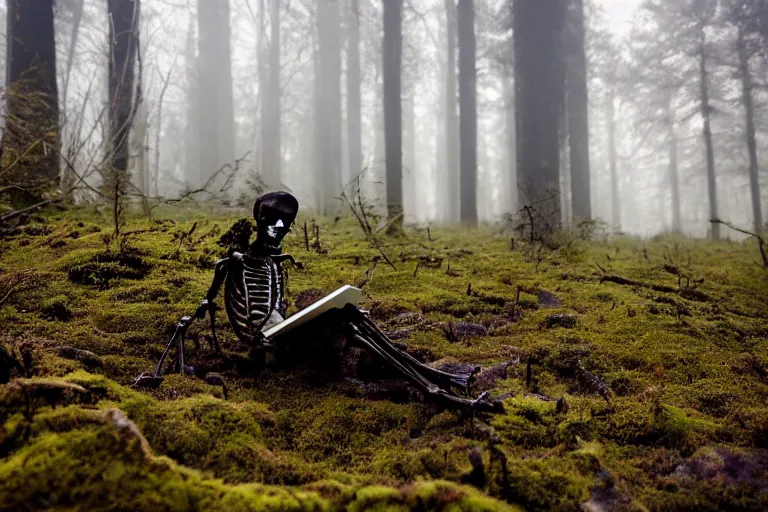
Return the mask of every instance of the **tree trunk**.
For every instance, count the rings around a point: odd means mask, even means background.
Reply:
[[[351,0],[351,4],[348,14],[347,68],[346,72],[347,84],[347,123],[348,145],[349,174],[351,178],[356,177],[362,170],[361,114],[361,76],[360,63],[359,0]]]
[[[699,55],[700,87],[700,109],[703,121],[703,127],[702,132],[705,145],[705,150],[707,170],[707,178],[710,213],[710,220],[718,219],[718,212],[716,182],[714,154],[710,121],[711,115],[711,107],[709,101],[709,89],[706,56],[706,41],[703,25],[700,29]],[[720,240],[720,225],[716,222],[710,222],[711,236],[712,240]]]
[[[412,94],[403,100],[404,106],[403,116],[404,124],[403,161],[404,159],[403,174],[403,198],[404,220],[413,221],[417,220],[418,200],[419,196],[417,192],[419,190],[417,175],[416,141],[417,137],[415,125],[414,99]]]
[[[584,0],[570,0],[568,31],[568,45],[569,52],[566,65],[567,97],[567,109],[570,170],[572,197],[572,213],[573,219],[591,220],[590,180],[587,69],[585,42]]]
[[[434,179],[435,212],[432,219],[444,221],[448,220],[448,208],[447,204],[448,192],[448,184],[446,159],[447,155],[446,146],[446,116],[444,111],[446,106],[445,94],[446,74],[445,62],[440,59],[438,64],[439,68],[437,101],[434,111],[435,158]],[[440,43],[444,43],[445,35],[442,30],[439,35]]]
[[[746,45],[741,28],[738,27],[738,50],[742,88],[742,101],[744,106],[746,126],[746,141],[749,158],[749,167],[751,198],[753,214],[753,222],[757,234],[762,235],[764,228],[762,214],[759,181],[759,172],[755,134],[754,111],[752,92],[752,79]]]
[[[67,107],[68,103],[68,89],[74,62],[82,19],[84,4],[84,0],[75,0],[73,6],[71,28],[61,94],[61,110],[62,128],[60,137],[69,138],[63,133],[69,130],[68,126],[74,123],[68,117]],[[65,167],[62,174],[62,188],[67,195],[66,199],[70,204],[73,200],[72,192],[71,190],[74,186],[76,178],[70,167]],[[79,124],[83,121],[76,118],[74,124]],[[75,149],[70,146],[69,150]]]
[[[615,102],[615,92],[612,87],[607,95],[606,104],[606,111],[608,130],[608,145],[609,167],[611,179],[612,201],[612,226],[616,231],[621,231],[621,219],[620,186],[618,175],[617,156],[615,125],[616,126],[614,100]]]
[[[564,75],[562,30],[565,16],[565,0],[531,1],[518,0],[513,3],[513,20],[515,75],[515,90],[518,188],[524,205],[535,210],[537,218],[536,231],[548,232],[560,226],[559,160],[560,144],[560,115],[564,97]]]
[[[457,78],[456,74],[457,20],[456,0],[445,0],[446,20],[446,40],[447,50],[445,90],[445,128],[446,170],[445,176],[446,192],[446,221],[451,222],[458,222],[460,218],[459,214],[460,196],[459,153],[459,125],[457,109]]]
[[[340,206],[337,198],[342,191],[341,172],[341,79],[340,29],[339,8],[338,2],[330,2],[326,0],[317,0],[318,57],[316,69],[315,106],[315,137],[316,157],[319,165],[318,208],[321,213],[328,215],[336,213]]]
[[[198,97],[200,81],[198,75],[198,69],[195,48],[195,26],[194,19],[190,16],[185,49],[186,85],[186,124],[184,138],[185,156],[184,179],[190,184],[199,185],[202,175],[200,163],[200,128],[202,124],[199,119],[200,101]],[[159,194],[159,184],[156,180],[155,196]]]
[[[402,201],[402,123],[401,86],[402,40],[402,22],[401,18],[402,0],[383,0],[383,16],[384,34],[382,51],[383,55],[383,96],[386,166],[386,183],[387,219],[396,226],[402,223],[403,206]]]
[[[476,45],[474,27],[474,9],[473,0],[459,0],[457,12],[459,59],[460,152],[460,216],[461,222],[472,226],[477,225],[477,119],[476,96]]]
[[[235,156],[233,96],[230,35],[229,0],[218,0],[214,2],[207,0],[198,0],[198,79],[200,84],[198,98],[198,125],[200,160],[200,174],[196,186],[202,186],[219,169],[225,164],[234,162]],[[212,191],[217,192],[223,183],[223,176],[212,182]]]
[[[669,174],[668,179],[671,192],[672,224],[672,231],[675,233],[682,233],[682,219],[679,182],[678,159],[678,141],[675,126],[674,114],[672,104],[672,96],[670,95],[668,99],[666,116],[667,116],[668,139],[669,149]]]
[[[502,212],[509,213],[513,213],[517,211],[518,207],[518,184],[517,180],[516,143],[515,110],[513,67],[510,63],[507,75],[504,79],[504,95],[506,103],[505,116],[505,128],[506,144],[507,170],[508,174],[506,181],[506,200],[501,209]]]
[[[67,56],[61,94],[62,102],[61,108],[62,116],[66,121],[66,117],[68,94],[68,88],[72,71],[83,13],[84,4],[84,0],[74,0],[72,8],[72,27],[70,35],[69,44],[67,50]]]
[[[26,156],[12,169],[0,171],[0,182],[10,182],[30,189],[39,186],[54,186],[58,184],[59,168],[59,112],[55,48],[53,0],[7,0],[6,78],[8,90],[7,94],[6,117],[2,143],[2,157],[4,165],[8,165],[27,152]],[[22,206],[37,200],[39,194],[30,191],[12,196],[13,205]]]
[[[268,79],[260,83],[261,88],[265,86],[265,92],[262,96],[262,118],[261,133],[262,137],[261,152],[261,175],[264,182],[269,188],[276,189],[281,188],[281,162],[282,158],[281,147],[281,111],[280,58],[280,0],[270,0],[270,21],[269,60],[267,69]],[[264,40],[264,33],[259,36]]]
[[[108,193],[113,202],[113,213],[116,232],[118,232],[123,199],[129,180],[128,172],[129,156],[129,141],[134,118],[134,97],[134,70],[136,59],[138,40],[139,0],[108,0],[108,10],[110,21],[109,39],[111,43],[108,81],[109,115],[110,126],[109,139],[111,154],[111,170],[108,177]]]

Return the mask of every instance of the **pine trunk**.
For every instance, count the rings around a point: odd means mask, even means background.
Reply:
[[[568,31],[568,46],[569,52],[566,69],[567,77],[567,108],[570,172],[572,215],[574,219],[591,220],[590,178],[587,69],[585,43],[584,0],[570,0]]]
[[[347,68],[346,72],[347,86],[347,130],[349,173],[351,178],[356,177],[362,170],[361,114],[361,85],[360,52],[359,11],[359,0],[352,0],[348,15]]]
[[[459,169],[459,126],[457,108],[458,104],[457,99],[456,51],[457,45],[457,21],[456,0],[445,0],[446,20],[446,41],[447,49],[445,91],[445,139],[446,161],[445,186],[446,222],[459,222],[460,191],[459,186],[460,182]]]
[[[758,234],[762,235],[764,228],[762,213],[759,180],[759,171],[755,133],[754,110],[752,91],[752,79],[746,45],[741,28],[738,28],[738,50],[742,88],[742,100],[744,107],[746,126],[745,136],[749,159],[749,166],[750,186],[754,228]]]
[[[401,92],[402,30],[401,12],[402,8],[401,0],[384,0],[383,7],[384,34],[383,43],[383,95],[385,146],[386,162],[386,184],[387,218],[396,227],[402,223],[403,206],[402,201],[402,115]]]
[[[476,44],[474,28],[474,9],[473,0],[459,0],[457,14],[459,63],[460,145],[460,218],[462,223],[473,226],[477,224],[477,118],[476,95]]]
[[[113,203],[113,214],[116,232],[118,232],[123,199],[129,183],[128,173],[130,138],[134,117],[134,69],[136,62],[138,36],[139,0],[108,0],[108,10],[110,21],[109,40],[111,44],[108,80],[109,116],[109,140],[111,155],[111,169],[108,174],[107,191]]]
[[[616,130],[615,109],[614,105],[615,99],[615,93],[611,87],[607,96],[606,103],[606,112],[607,120],[609,168],[611,178],[612,204],[612,225],[615,230],[621,231],[621,214],[620,191],[620,186],[618,174],[616,136]]]
[[[315,140],[316,156],[319,167],[318,194],[318,210],[325,215],[335,214],[339,209],[340,205],[337,199],[342,191],[341,170],[341,70],[339,6],[337,2],[329,2],[325,0],[317,0],[318,57],[316,69],[315,106]]]
[[[682,218],[679,181],[678,158],[678,140],[675,128],[674,114],[672,106],[672,98],[670,95],[667,105],[667,119],[669,158],[668,156],[669,173],[668,177],[671,194],[672,222],[672,231],[675,233],[682,233]]]
[[[704,28],[700,27],[699,61],[700,99],[700,110],[703,122],[703,127],[702,131],[705,147],[705,152],[707,172],[707,177],[711,236],[712,240],[720,240],[720,224],[712,221],[718,218],[717,190],[713,143],[711,129],[711,107],[709,101],[709,90],[706,51],[706,42]]]
[[[518,188],[522,204],[533,211],[536,217],[535,230],[540,233],[549,232],[559,227],[561,217],[559,184],[560,122],[565,86],[562,32],[565,15],[565,0],[547,1],[513,1],[513,20],[515,76],[516,135]]]
[[[265,86],[265,93],[262,97],[262,123],[261,130],[262,138],[261,157],[261,175],[264,182],[270,189],[279,189],[281,185],[281,103],[280,68],[280,0],[270,0],[270,32],[268,65],[266,69],[265,80],[260,86]],[[262,61],[265,56],[261,55]]]
[[[227,163],[232,164],[235,158],[234,139],[233,86],[232,84],[229,6],[229,0],[218,0],[214,2],[207,0],[198,0],[198,84],[198,150],[200,154],[200,173],[195,185],[202,186],[221,168]],[[210,183],[211,192],[219,192],[225,178],[221,175]]]

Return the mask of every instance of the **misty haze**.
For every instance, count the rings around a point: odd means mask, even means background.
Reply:
[[[0,67],[6,79],[0,104],[0,510],[317,510],[766,511],[768,502],[768,0],[0,0]]]

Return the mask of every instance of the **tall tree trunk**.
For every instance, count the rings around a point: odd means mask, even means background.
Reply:
[[[198,0],[198,78],[200,86],[198,93],[198,125],[200,160],[200,174],[196,186],[204,185],[212,175],[225,164],[233,162],[235,155],[233,97],[231,66],[231,56],[229,6],[229,0],[218,0],[214,2],[207,0]],[[212,184],[213,191],[217,191],[223,182],[223,177],[218,177]]]
[[[746,126],[746,141],[749,158],[749,167],[751,198],[753,214],[753,221],[757,234],[763,234],[764,226],[762,214],[759,181],[759,172],[755,134],[754,111],[752,92],[752,79],[746,45],[741,27],[738,27],[738,50],[742,88],[742,101],[744,106]]]
[[[477,118],[476,95],[476,45],[474,27],[474,9],[473,0],[459,0],[457,12],[459,63],[460,149],[460,216],[461,222],[470,225],[477,225]]]
[[[699,30],[700,40],[698,51],[699,55],[700,89],[700,110],[703,121],[703,127],[702,132],[705,145],[705,150],[707,170],[707,178],[710,216],[710,220],[718,219],[717,190],[714,155],[710,120],[711,116],[711,108],[709,100],[709,90],[706,51],[706,39],[704,27],[700,26]],[[720,240],[720,224],[715,222],[710,222],[711,236],[713,240]]]
[[[682,217],[680,195],[678,163],[678,140],[675,128],[675,122],[672,99],[671,93],[667,101],[666,112],[668,135],[669,155],[668,159],[669,171],[668,179],[671,192],[672,224],[672,231],[675,233],[682,233]]]
[[[64,132],[69,130],[68,125],[82,123],[82,119],[77,119],[74,123],[68,117],[67,107],[68,103],[68,89],[74,62],[82,19],[84,4],[84,0],[75,0],[73,6],[70,38],[68,48],[61,94],[61,108],[62,130],[60,137],[64,136]],[[73,172],[69,167],[65,167],[62,174],[62,188],[67,195],[67,201],[71,203],[73,199],[71,191],[74,185],[76,178]],[[75,149],[70,146],[69,150]]]
[[[403,206],[402,201],[402,118],[401,89],[402,35],[402,0],[383,0],[383,16],[384,34],[382,51],[383,55],[383,96],[386,166],[386,183],[387,217],[395,226],[402,223]]]
[[[109,173],[108,190],[113,202],[113,213],[116,232],[119,232],[123,196],[128,186],[129,143],[134,117],[134,95],[134,69],[136,61],[138,38],[139,0],[108,0],[109,26],[110,55],[108,85],[110,106],[109,110],[110,132],[109,140],[111,153],[111,172]],[[137,103],[142,100],[139,96]]]
[[[318,208],[321,213],[329,215],[337,212],[340,206],[337,198],[342,190],[341,171],[341,61],[339,32],[340,28],[339,9],[338,2],[330,2],[326,0],[317,0],[318,56],[316,69],[315,106],[315,117],[316,155],[319,165]]]
[[[66,116],[68,95],[68,90],[73,66],[83,13],[84,4],[84,0],[74,0],[72,8],[72,18],[71,25],[72,25],[69,42],[67,50],[67,56],[61,94],[62,103],[61,108],[62,117],[66,120]]]
[[[572,193],[572,214],[575,219],[591,220],[589,149],[588,102],[587,68],[585,41],[584,0],[570,0],[568,31],[568,57],[566,65],[568,135],[570,154],[570,181]]]
[[[434,175],[434,183],[435,209],[434,216],[429,220],[440,220],[444,221],[448,220],[447,192],[448,188],[447,170],[446,159],[447,155],[446,148],[446,116],[444,112],[446,105],[445,95],[446,71],[445,63],[441,59],[439,62],[438,89],[437,100],[434,111],[435,162]],[[439,35],[440,39],[440,43],[444,43],[445,35],[442,30]]]
[[[14,168],[0,173],[0,181],[31,188],[41,185],[49,186],[58,184],[59,168],[59,112],[55,48],[53,0],[7,0],[6,78],[8,87],[5,124],[2,143],[2,157],[6,166],[26,153]],[[38,193],[16,193],[12,199],[15,205],[21,206],[38,198]]]
[[[504,95],[506,104],[505,115],[505,141],[507,164],[507,174],[505,192],[506,200],[501,209],[503,213],[513,213],[517,211],[518,205],[518,198],[516,134],[515,119],[513,66],[510,62],[507,75],[504,79]]]
[[[270,0],[270,28],[268,74],[268,82],[262,82],[261,86],[266,85],[266,94],[262,95],[262,122],[261,131],[262,137],[261,158],[261,168],[262,178],[267,186],[274,189],[281,188],[281,162],[282,158],[281,145],[281,111],[280,58],[280,0]]]
[[[517,170],[519,192],[524,205],[535,210],[538,219],[536,229],[540,232],[550,231],[560,226],[559,160],[560,146],[560,115],[564,97],[564,75],[562,30],[565,17],[566,0],[534,1],[517,0],[513,2],[513,33],[514,37]]]
[[[360,63],[359,0],[351,0],[351,5],[348,13],[347,28],[348,32],[347,49],[347,68],[346,72],[347,86],[347,117],[348,155],[350,177],[355,178],[362,170],[361,114],[361,76]]]
[[[619,231],[621,230],[621,214],[620,191],[620,185],[618,175],[616,137],[616,130],[615,109],[614,105],[615,99],[615,92],[613,88],[610,88],[606,100],[607,131],[608,133],[608,149],[609,167],[611,179],[612,202],[611,200],[612,224],[613,228]]]
[[[186,123],[184,135],[185,163],[184,170],[184,179],[190,184],[198,185],[202,176],[200,157],[200,128],[202,124],[199,119],[200,101],[198,97],[200,90],[200,81],[198,75],[198,67],[195,48],[195,20],[190,16],[188,28],[184,55],[186,72]],[[156,180],[155,196],[159,191],[159,184]]]
[[[415,118],[413,92],[403,99],[404,104],[403,117],[404,127],[403,158],[404,162],[403,171],[403,198],[404,220],[412,221],[417,218],[418,202],[418,189],[417,170],[416,143],[417,135],[415,125]]]
[[[456,71],[457,61],[456,57],[457,39],[457,17],[456,0],[445,0],[446,20],[446,42],[447,48],[445,90],[445,128],[446,172],[445,176],[446,194],[446,221],[451,222],[458,222],[460,218],[459,208],[460,202],[459,139],[459,125],[457,109],[457,80]]]

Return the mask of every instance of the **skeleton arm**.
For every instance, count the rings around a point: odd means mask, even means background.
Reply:
[[[194,318],[202,319],[206,312],[210,312],[212,320],[217,306],[214,301],[226,277],[229,258],[222,258],[216,262],[213,280],[211,285],[203,300],[201,302],[194,314]]]

